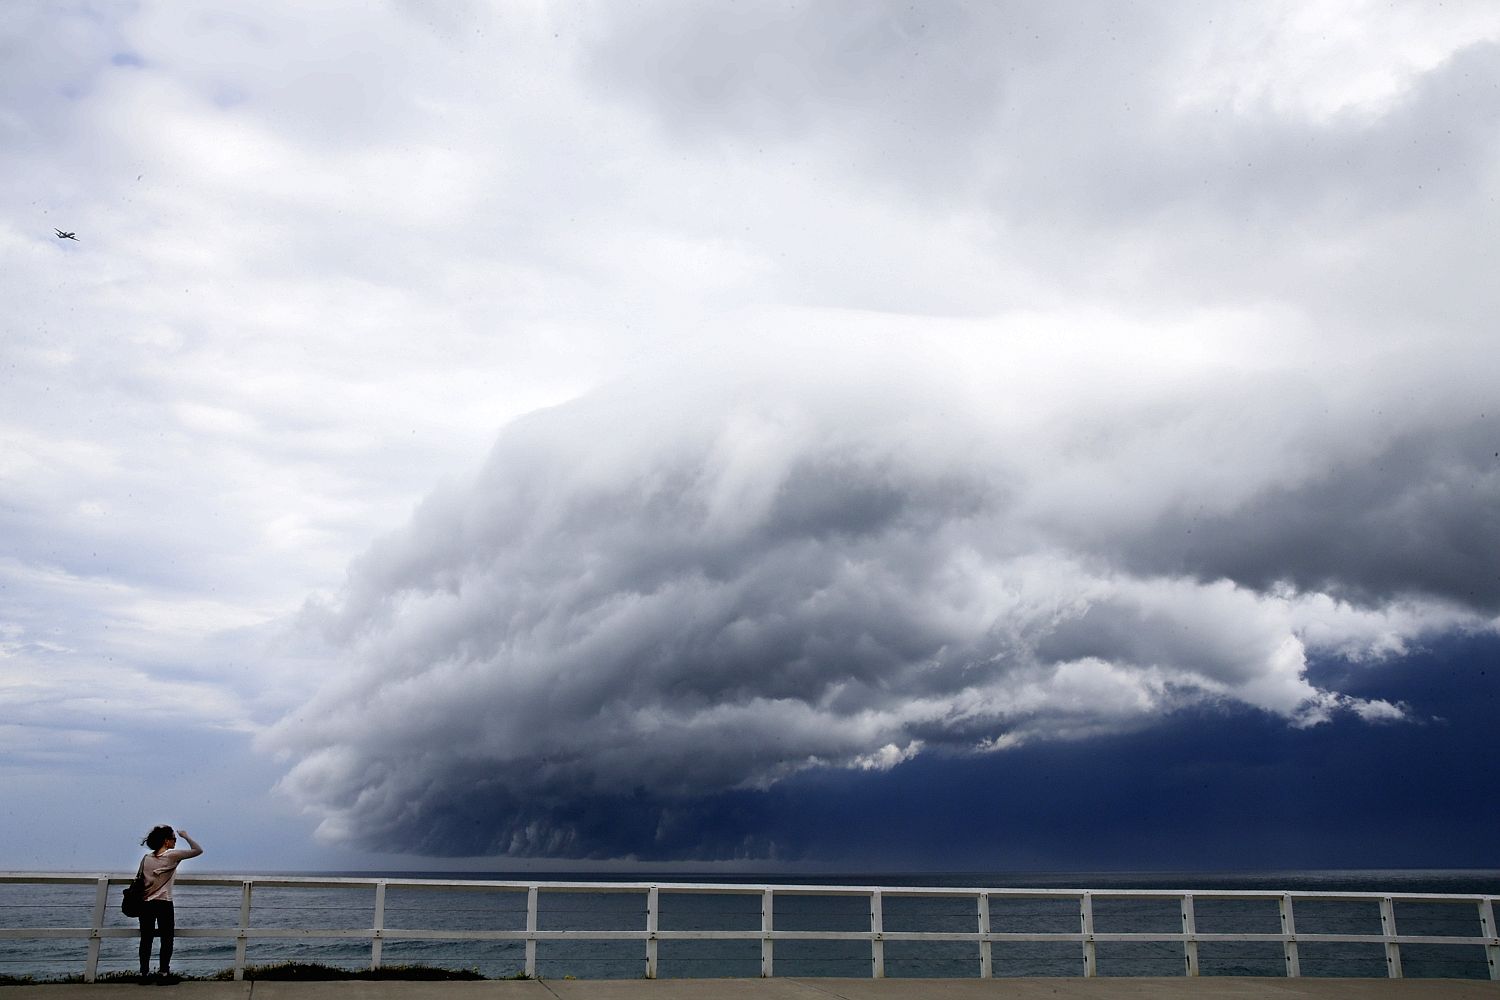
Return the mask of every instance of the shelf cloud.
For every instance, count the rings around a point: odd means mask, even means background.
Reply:
[[[308,606],[303,619],[337,652],[342,671],[267,737],[296,758],[280,787],[321,817],[323,835],[377,849],[449,855],[717,857],[790,848],[708,836],[708,815],[807,770],[882,770],[924,754],[977,754],[1145,728],[1190,704],[1241,704],[1304,728],[1345,712],[1371,723],[1403,721],[1404,706],[1315,686],[1306,674],[1310,654],[1377,662],[1437,631],[1484,628],[1497,609],[1492,570],[1472,554],[1500,543],[1500,467],[1464,405],[1407,415],[1380,440],[1368,422],[1325,397],[1330,422],[1311,433],[1284,407],[1253,409],[1255,399],[1288,390],[1285,371],[1232,387],[1210,361],[1190,380],[1136,370],[1127,388],[1113,390],[1084,370],[1073,387],[1052,384],[966,328],[946,345],[974,360],[959,379],[947,354],[894,336],[850,366],[840,338],[764,344],[629,379],[508,425],[478,475],[430,494],[410,523],[355,561],[340,597]]]

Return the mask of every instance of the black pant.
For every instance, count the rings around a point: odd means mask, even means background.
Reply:
[[[147,900],[138,918],[140,931],[139,957],[141,975],[147,975],[150,970],[150,956],[153,937],[160,937],[160,971],[169,972],[173,948],[175,928],[175,914],[173,902],[169,900]]]

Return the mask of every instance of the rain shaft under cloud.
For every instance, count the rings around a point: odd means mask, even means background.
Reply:
[[[409,524],[358,559],[339,600],[308,606],[306,619],[337,652],[343,671],[271,733],[270,743],[297,756],[281,787],[321,817],[324,835],[378,849],[446,855],[698,857],[797,854],[802,845],[743,839],[709,818],[806,769],[887,769],[920,754],[1003,752],[1020,744],[1138,730],[1185,706],[1213,702],[1245,704],[1305,727],[1346,711],[1368,720],[1401,720],[1403,706],[1319,689],[1304,676],[1309,653],[1373,661],[1436,629],[1481,627],[1496,605],[1490,573],[1459,559],[1439,578],[1395,547],[1363,545],[1372,522],[1394,532],[1438,534],[1494,549],[1500,474],[1489,454],[1435,442],[1474,441],[1484,429],[1458,406],[1406,413],[1390,437],[1328,395],[1307,402],[1330,413],[1315,432],[1284,408],[1256,409],[1255,400],[1286,389],[1293,376],[1270,369],[1248,385],[1201,361],[1193,379],[1141,365],[1124,380],[1107,352],[1056,382],[1039,359],[1072,353],[1065,335],[962,329],[936,352],[893,336],[854,365],[839,338],[756,349],[623,382],[507,426],[479,475],[431,494]],[[1472,500],[1435,511],[1415,500],[1461,482]],[[946,351],[971,357],[960,370]]]

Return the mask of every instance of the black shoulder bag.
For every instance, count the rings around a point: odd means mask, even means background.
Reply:
[[[143,869],[144,857],[133,880],[125,889],[121,904],[121,913],[128,917],[139,917],[144,907],[145,897],[145,887]]]

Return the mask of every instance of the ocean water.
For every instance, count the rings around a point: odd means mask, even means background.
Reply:
[[[695,882],[957,888],[1056,888],[1500,894],[1500,871],[1327,871],[1239,873],[997,873],[684,876],[472,873],[341,873],[361,877],[529,881]],[[388,886],[384,927],[467,930],[525,929],[525,892],[458,891]],[[361,930],[374,924],[374,889],[256,887],[250,926]],[[518,975],[525,969],[523,941],[384,940],[382,964],[419,964],[476,970],[491,978]],[[646,926],[645,892],[544,892],[539,895],[540,929],[639,930]],[[539,941],[538,973],[546,978],[640,978],[646,969],[641,941]],[[88,927],[94,886],[0,884],[0,927]],[[659,977],[754,977],[760,974],[760,941],[662,941],[658,945]],[[684,894],[660,891],[659,928],[759,931],[760,895]],[[869,941],[776,941],[776,976],[867,976],[872,973]],[[868,897],[777,895],[773,906],[776,930],[869,931]],[[978,977],[980,970],[977,943],[885,941],[887,977]],[[0,940],[0,975],[49,978],[83,973],[87,949],[85,938]],[[972,932],[978,928],[973,898],[883,898],[884,931]],[[314,962],[350,968],[369,967],[370,940],[333,938],[249,940],[247,963]],[[1075,942],[998,942],[991,946],[995,976],[1075,976],[1083,973],[1082,948]],[[1182,945],[1171,942],[1099,942],[1096,946],[1100,976],[1181,975],[1184,969]],[[1179,932],[1182,924],[1176,899],[1099,899],[1094,900],[1095,932]],[[991,931],[1076,933],[1080,917],[1074,900],[1004,900],[991,897]],[[1199,965],[1203,975],[1284,975],[1285,965],[1280,942],[1200,942]],[[1303,976],[1383,976],[1387,973],[1381,944],[1300,942]],[[1489,978],[1484,948],[1476,945],[1402,945],[1403,973],[1408,977]],[[1198,933],[1277,933],[1281,929],[1275,900],[1195,900]],[[1298,934],[1381,933],[1377,902],[1297,901],[1295,915]],[[176,888],[177,928],[234,928],[239,919],[240,889],[186,884]],[[1399,933],[1470,938],[1481,933],[1475,905],[1402,902],[1395,907]],[[235,942],[178,935],[174,969],[203,976],[232,966]],[[99,972],[135,969],[135,939],[103,939]],[[106,926],[134,927],[118,910],[120,886],[111,889]]]

